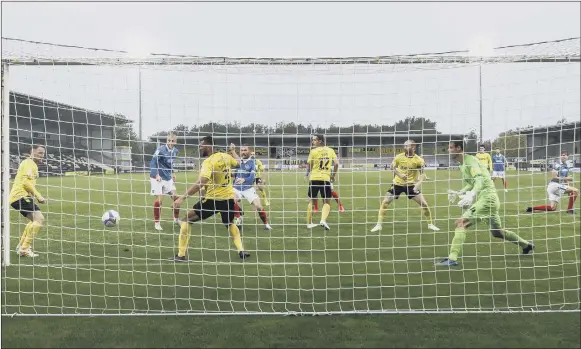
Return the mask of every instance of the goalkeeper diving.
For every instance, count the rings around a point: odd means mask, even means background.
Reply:
[[[459,191],[448,191],[449,202],[453,203],[459,198],[458,206],[465,210],[462,216],[456,220],[456,229],[448,257],[434,265],[439,266],[458,266],[458,261],[466,235],[467,228],[479,223],[488,223],[492,236],[520,245],[523,254],[528,254],[534,249],[534,245],[513,232],[502,228],[502,222],[499,214],[500,202],[496,189],[486,166],[475,157],[464,153],[463,146],[463,141],[452,141],[449,146],[449,152],[452,160],[459,162],[463,180],[467,184]]]

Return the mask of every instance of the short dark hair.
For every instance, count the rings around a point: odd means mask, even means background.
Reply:
[[[484,144],[480,144],[479,147],[480,148],[486,148]]]
[[[459,147],[462,150],[464,150],[464,141],[462,140],[454,140],[450,142],[454,145],[455,148]]]
[[[323,144],[325,141],[325,136],[322,134],[315,134],[314,137],[317,137],[319,141],[321,141]]]
[[[41,147],[46,149],[46,147],[44,145],[40,144],[32,144],[31,147],[32,150],[37,150],[35,149],[41,148]]]
[[[201,140],[203,142],[208,145],[214,145],[213,138],[211,135],[206,135],[208,136],[204,136]]]
[[[246,147],[250,149],[252,149],[252,145],[251,147],[248,143],[245,143],[240,146],[242,147]]]
[[[569,155],[568,151],[564,150],[566,151],[561,151],[560,155],[567,155],[568,156]]]

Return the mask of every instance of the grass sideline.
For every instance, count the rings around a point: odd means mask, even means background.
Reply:
[[[416,204],[404,198],[396,201],[380,235],[368,232],[375,222],[380,196],[389,188],[390,172],[341,172],[337,189],[348,212],[338,214],[335,203],[329,220],[332,230],[313,229],[312,233],[304,228],[306,183],[302,173],[270,173],[271,219],[275,231],[263,231],[255,214],[246,208],[244,231],[245,244],[253,259],[243,264],[232,250],[227,231],[213,219],[194,226],[189,253],[193,262],[178,266],[164,260],[175,252],[178,228],[164,222],[164,233],[155,232],[150,221],[151,201],[146,174],[39,179],[39,189],[53,200],[43,207],[48,225],[41,232],[34,247],[43,255],[34,261],[20,260],[13,254],[12,265],[2,270],[2,313],[99,313],[179,311],[342,311],[376,309],[420,310],[425,309],[488,310],[493,309],[532,310],[579,309],[579,215],[560,213],[525,215],[523,209],[532,202],[545,202],[547,174],[509,172],[509,193],[499,192],[505,226],[536,242],[537,249],[532,256],[520,257],[518,247],[492,240],[488,232],[469,233],[463,253],[462,267],[455,270],[437,270],[431,265],[435,259],[447,255],[454,220],[461,212],[447,203],[446,189],[462,187],[458,172],[434,171],[422,188],[442,232],[427,231]],[[526,320],[519,318],[525,314],[407,315],[312,317],[222,317],[50,318],[3,318],[3,340],[15,336],[4,328],[29,326],[32,332],[46,334],[38,345],[75,346],[77,334],[88,346],[93,335],[108,347],[145,346],[134,341],[142,339],[152,346],[229,346],[269,346],[343,346],[427,346],[445,346],[445,336],[462,342],[449,341],[450,346],[513,346],[531,344],[543,347],[575,345],[572,339],[559,342],[578,320],[579,313],[528,314]],[[103,210],[118,209],[123,220],[116,229],[105,229],[99,221]],[[11,244],[16,245],[24,220],[11,211]],[[180,192],[195,179],[195,173],[178,174]],[[527,336],[527,327],[543,333],[547,341]],[[97,333],[112,328],[115,341]],[[489,342],[474,342],[477,335],[491,338]],[[170,219],[167,201],[161,218]],[[192,330],[203,340],[191,343]],[[545,329],[555,323],[555,336]],[[305,338],[292,331],[309,331]]]
[[[427,348],[441,347],[458,348],[468,347],[491,348],[580,348],[580,313],[520,313],[516,314],[497,314],[382,315],[315,317],[246,316],[202,317],[139,317],[73,318],[69,317],[51,318],[2,318],[2,346],[6,348],[80,348],[84,347],[105,348],[159,348],[164,347],[183,348],[200,347],[223,348],[237,347],[288,348],[393,348],[404,347]],[[26,340],[21,339],[24,333]]]

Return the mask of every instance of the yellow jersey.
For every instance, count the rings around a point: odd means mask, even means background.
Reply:
[[[255,178],[261,178],[262,173],[264,169],[264,167],[262,163],[259,159],[255,159],[256,169],[255,174]]]
[[[337,157],[335,152],[332,148],[326,147],[319,147],[313,148],[310,152],[308,159],[308,163],[310,167],[310,180],[312,181],[316,180],[321,181],[330,181],[331,172],[336,161]]]
[[[41,194],[36,189],[36,180],[39,176],[38,166],[32,159],[28,158],[21,162],[17,171],[11,191],[9,197],[9,202],[12,203],[22,198],[34,196],[35,197],[41,197]]]
[[[205,186],[205,198],[215,200],[226,200],[234,198],[234,193],[231,172],[231,167],[235,167],[239,164],[231,155],[224,153],[214,153],[202,162],[200,174],[201,177],[208,179],[208,181]]]
[[[489,171],[492,170],[492,160],[490,154],[486,153],[478,153],[475,155],[476,157],[482,165],[484,165]]]
[[[415,153],[413,156],[409,157],[404,153],[399,153],[394,159],[392,163],[392,168],[397,169],[401,174],[407,175],[407,179],[405,180],[394,174],[393,184],[400,186],[409,186],[413,185],[418,182],[421,174],[425,165],[424,159]]]

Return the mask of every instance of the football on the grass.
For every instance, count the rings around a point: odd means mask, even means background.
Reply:
[[[120,217],[118,212],[114,210],[108,210],[103,214],[102,219],[103,224],[107,227],[112,227],[116,225],[119,221]]]

